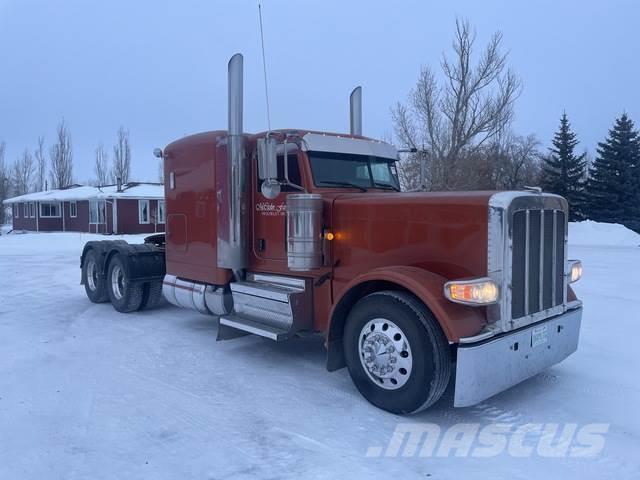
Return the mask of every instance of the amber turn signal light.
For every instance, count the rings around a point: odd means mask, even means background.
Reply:
[[[452,281],[446,283],[444,287],[444,293],[446,298],[453,302],[470,305],[489,305],[497,302],[499,298],[499,288],[497,284],[489,278],[481,278],[477,279]]]

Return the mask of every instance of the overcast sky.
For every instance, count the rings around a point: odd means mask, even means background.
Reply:
[[[468,18],[477,29],[479,46],[496,30],[504,32],[504,46],[510,50],[509,64],[524,81],[524,90],[516,106],[515,130],[522,134],[535,133],[547,147],[563,110],[567,110],[582,146],[592,152],[617,116],[625,109],[640,125],[640,1],[597,1],[425,1],[286,1],[262,0],[273,127],[348,131],[348,94],[355,85],[363,85],[364,134],[375,137],[391,134],[390,106],[404,98],[416,81],[421,65],[437,66],[443,50],[449,52],[456,15]],[[84,182],[93,176],[94,151],[99,141],[111,148],[120,124],[130,129],[135,180],[157,180],[158,168],[152,150],[184,135],[200,131],[226,128],[226,64],[232,54],[239,51],[245,55],[245,131],[266,130],[266,120],[256,0],[218,1],[79,1],[0,0],[0,140],[7,143],[7,161],[13,161],[25,147],[33,148],[39,134],[52,142],[57,122],[64,116],[72,131],[76,180]]]

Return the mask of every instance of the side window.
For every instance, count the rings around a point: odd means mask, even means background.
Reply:
[[[301,176],[299,167],[297,154],[288,154],[287,156],[288,166],[288,175],[291,182],[297,185],[301,185]],[[283,181],[284,177],[284,155],[278,155],[277,159],[278,165],[278,178]],[[294,192],[300,190],[288,185],[282,185],[281,192]],[[258,180],[258,192],[262,184],[262,180]]]
[[[139,200],[138,202],[139,214],[139,224],[148,224],[150,223],[149,216],[149,200]]]
[[[158,212],[157,216],[159,225],[160,224],[164,224],[165,222],[166,217],[165,210],[165,201],[163,200],[159,200],[158,203]]]
[[[361,165],[356,168],[356,178],[359,182],[358,183],[364,182],[365,184],[370,183],[370,178],[369,169],[368,165]]]

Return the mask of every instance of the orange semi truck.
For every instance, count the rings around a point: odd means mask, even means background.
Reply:
[[[329,372],[346,366],[360,393],[374,405],[394,413],[414,413],[433,405],[453,382],[455,407],[474,405],[563,360],[577,349],[583,305],[569,286],[583,274],[580,262],[567,259],[567,202],[561,197],[536,191],[419,193],[401,192],[396,170],[398,151],[391,145],[361,135],[361,89],[351,93],[351,134],[339,134],[295,129],[249,134],[242,130],[242,56],[236,53],[229,62],[229,129],[187,136],[154,153],[165,161],[166,234],[150,236],[139,246],[120,241],[88,241],[81,255],[82,283],[91,302],[111,302],[120,313],[155,307],[163,297],[174,305],[216,317],[219,341],[252,333],[278,342],[309,334],[324,335]]]

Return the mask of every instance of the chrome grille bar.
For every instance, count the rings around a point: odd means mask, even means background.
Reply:
[[[529,274],[530,242],[530,210],[526,210],[525,217],[525,257],[524,286],[524,309],[525,315],[529,315]]]
[[[557,249],[557,245],[556,241],[557,235],[557,210],[553,210],[553,236],[552,259],[552,264],[554,269],[554,273],[552,276],[552,305],[556,305],[556,279],[555,270],[557,263],[556,255]]]
[[[540,309],[544,309],[543,295],[545,274],[544,265],[545,240],[544,233],[545,232],[544,227],[545,210],[541,210],[540,215],[540,242],[539,271],[540,271],[539,278],[539,305]]]

